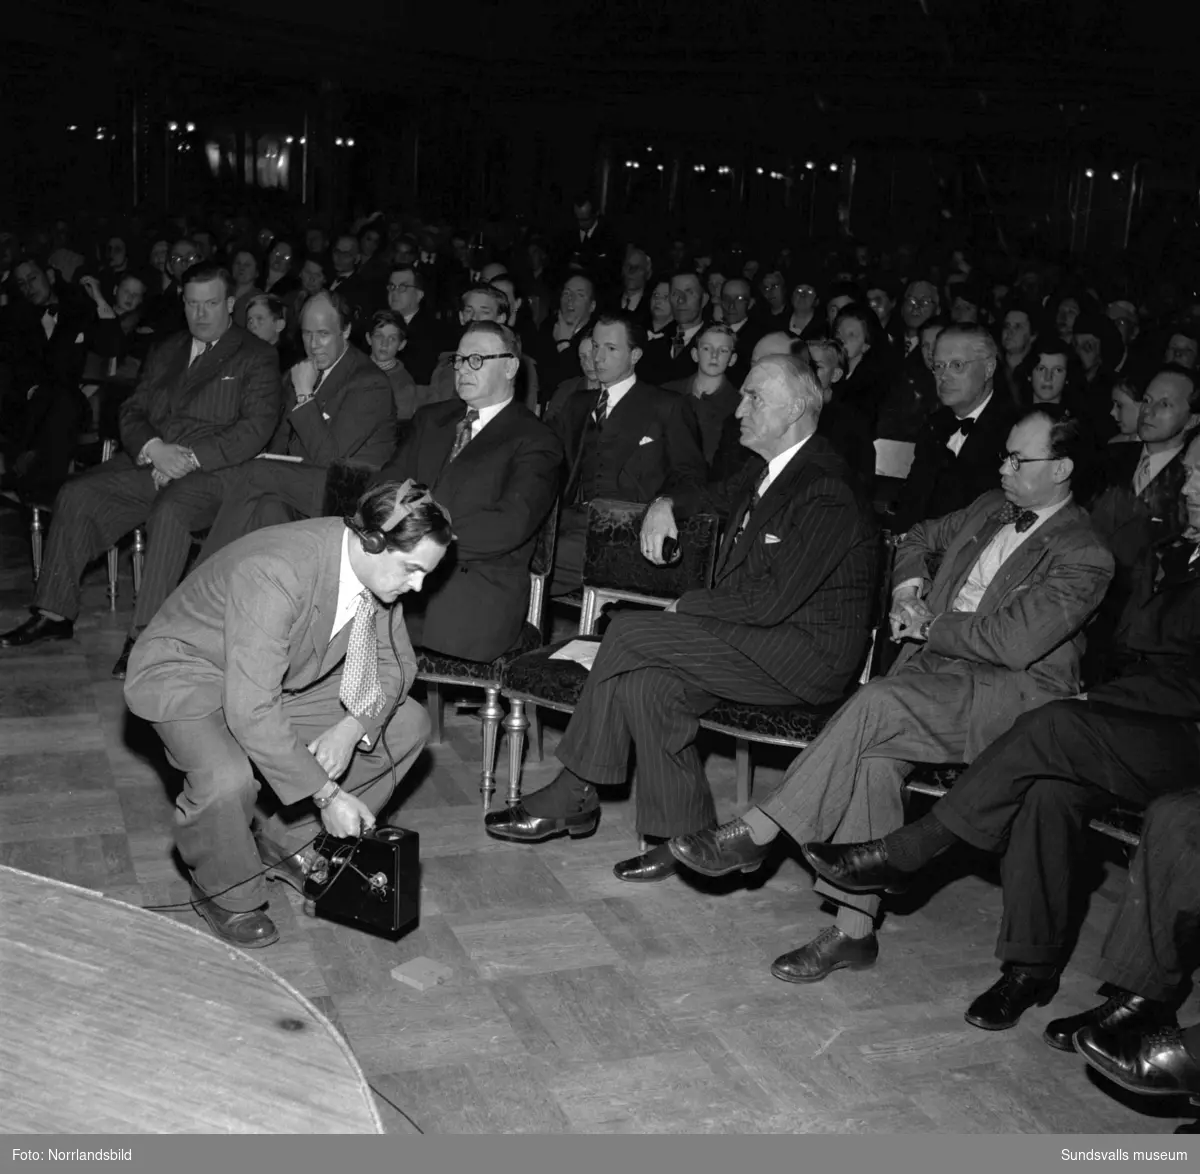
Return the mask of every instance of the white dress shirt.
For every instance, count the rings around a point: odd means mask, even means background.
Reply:
[[[635,372],[624,379],[608,387],[607,391],[608,395],[605,416],[605,420],[609,417],[616,406],[619,402],[635,384],[637,379]]]
[[[766,476],[758,489],[758,497],[761,499],[774,481],[780,476],[788,464],[809,438],[806,436],[797,443],[776,456],[768,462]]]
[[[636,311],[644,296],[645,292],[644,289],[633,293],[627,293],[623,295],[622,304],[622,308],[625,312],[632,313]]]
[[[947,440],[946,445],[957,457],[966,440],[966,435],[959,428]],[[977,421],[980,415],[985,410],[993,395],[989,394],[985,400],[966,416],[962,418]]]
[[[500,403],[483,408],[476,409],[479,418],[472,424],[469,440],[477,437],[484,427],[500,413],[515,398],[511,396]]]
[[[346,529],[343,534],[340,565],[337,602],[330,641],[353,619],[358,607],[359,596],[366,589],[355,573],[350,563],[349,552],[350,530]]]
[[[683,336],[684,340],[684,351],[688,348],[697,335],[701,332],[705,325],[704,321],[700,321],[693,326],[685,328]],[[673,340],[675,335],[671,335]]]
[[[1132,486],[1134,494],[1140,494],[1179,452],[1183,446],[1181,445],[1167,450],[1149,454],[1143,444],[1141,457],[1135,471]]]

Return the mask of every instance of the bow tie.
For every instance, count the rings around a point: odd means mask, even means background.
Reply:
[[[47,304],[43,309],[43,316],[57,317],[59,310],[59,306],[56,304]]]
[[[435,262],[436,258],[435,254],[422,252],[420,258],[422,264],[432,264]]]
[[[1010,502],[1006,502],[1002,508],[993,517],[1002,525],[1013,523],[1018,533],[1023,533],[1032,527],[1037,520],[1037,513],[1030,509],[1022,509]]]
[[[961,432],[965,438],[976,424],[976,419],[968,417],[956,421],[956,426],[951,427],[949,435]]]

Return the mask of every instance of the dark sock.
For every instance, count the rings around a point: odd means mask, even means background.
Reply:
[[[954,845],[959,839],[931,811],[921,819],[890,834],[884,840],[888,863],[901,871],[914,873],[939,854]]]
[[[549,785],[522,799],[522,805],[531,816],[551,818],[577,813],[584,805],[585,799],[594,792],[589,783],[564,768]]]

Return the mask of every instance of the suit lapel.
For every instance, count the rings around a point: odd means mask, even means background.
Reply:
[[[322,667],[330,642],[337,605],[341,566],[343,536],[346,532],[344,526],[331,526],[329,540],[318,574],[308,631],[317,665]]]
[[[439,482],[444,481],[451,470],[461,469],[469,472],[471,466],[486,456],[497,446],[505,442],[513,432],[517,419],[517,402],[514,398],[476,435],[471,439],[453,463],[444,464],[438,478]],[[465,411],[456,415],[454,423],[456,428]],[[453,431],[449,439],[453,445]]]
[[[237,351],[239,344],[236,327],[230,327],[214,345],[209,347],[195,362],[188,365],[192,341],[189,336],[183,352],[184,369],[182,377],[176,385],[175,399],[177,403],[183,403],[196,389],[214,378],[222,365]]]
[[[770,485],[757,506],[752,509],[742,533],[736,536],[736,529],[746,508],[753,499],[753,483],[747,494],[742,497],[736,515],[731,515],[729,531],[726,536],[727,542],[719,572],[719,578],[730,574],[748,558],[760,534],[767,524],[794,495],[796,484],[808,463],[807,447],[813,442],[811,437],[792,458],[781,473]]]
[[[348,343],[347,350],[321,383],[316,395],[317,402],[323,413],[333,416],[338,405],[338,400],[344,393],[346,385],[357,367],[356,355]]]

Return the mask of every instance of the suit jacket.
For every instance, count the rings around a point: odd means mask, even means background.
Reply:
[[[438,326],[434,318],[432,309],[426,307],[432,304],[433,291],[426,291],[426,297],[406,327],[406,342],[400,356],[417,385],[428,385],[437,362],[440,350]]]
[[[537,382],[544,396],[548,398],[561,383],[583,373],[578,356],[578,350],[581,339],[591,333],[591,321],[585,322],[561,351],[552,333],[558,316],[551,312],[536,333],[531,355],[537,365]]]
[[[448,458],[467,405],[458,399],[419,408],[405,441],[374,482],[412,478],[429,486],[435,499],[449,512],[457,541],[419,596],[413,597],[407,611],[421,614],[419,642],[423,647],[470,660],[490,662],[516,644],[528,611],[530,561],[540,527],[556,502],[562,466],[562,446],[552,430],[515,399],[495,415],[451,463]]]
[[[552,425],[561,442],[569,471],[567,494],[569,499],[577,486],[585,446],[592,445],[596,453],[596,474],[591,495],[647,504],[661,494],[686,486],[703,486],[707,476],[698,423],[690,403],[681,396],[637,380],[609,414],[603,429],[598,435],[593,416],[599,391],[578,391],[567,400]]]
[[[47,338],[43,325],[44,307],[33,307],[22,301],[12,308],[11,317],[14,392],[23,394],[36,384],[44,389],[78,391],[88,352],[88,334],[95,320],[95,310],[90,301],[68,296],[57,300],[57,312],[53,333]]]
[[[693,389],[699,372],[689,378],[664,384],[664,390],[674,391],[689,399],[697,418],[700,428],[705,459],[711,467],[722,438],[723,429],[728,425],[734,425],[740,438],[740,423],[735,420],[734,416],[741,399],[738,387],[725,376],[722,380],[722,384],[716,391],[700,397],[695,396]]]
[[[263,529],[241,538],[202,562],[169,597],[132,649],[124,697],[133,713],[152,722],[196,719],[222,710],[229,729],[284,804],[294,803],[318,791],[329,780],[291,727],[283,709],[284,696],[303,691],[341,668],[352,622],[330,640],[337,599],[345,525],[340,518],[319,518]],[[415,661],[399,609],[379,608],[375,617],[380,683],[389,704],[407,693],[415,674]],[[365,734],[372,745],[378,737],[384,716],[364,720]],[[399,663],[392,651],[389,630],[392,618]]]
[[[387,375],[357,349],[350,345],[319,387],[315,395],[298,408],[290,370],[283,378],[283,416],[268,447],[269,452],[300,457],[306,463],[325,469],[335,461],[350,462],[374,469],[379,468],[391,453],[395,443],[396,421],[395,402]]]
[[[677,603],[677,612],[702,617],[703,626],[740,651],[807,704],[822,704],[842,697],[860,668],[868,641],[877,586],[879,543],[872,512],[857,492],[850,469],[825,439],[814,434],[804,443],[750,513],[745,528],[738,534],[739,523],[750,503],[764,461],[757,455],[731,483],[673,497],[677,512],[683,517],[702,509],[728,513],[729,522],[717,560],[713,588],[687,592]]]
[[[929,607],[935,616],[925,644],[905,644],[891,671],[956,671],[971,676],[973,689],[968,723],[966,759],[968,763],[1007,729],[1021,712],[1079,693],[1084,624],[1102,600],[1113,573],[1113,559],[1081,507],[1070,501],[1033,533],[1003,563],[988,586],[975,613],[951,611],[960,588],[1000,525],[995,516],[1006,501],[1000,490],[992,490],[963,509],[913,526],[897,548],[893,583],[919,578]],[[937,574],[931,574],[931,563],[940,556]]]
[[[1016,407],[1000,394],[994,393],[974,424],[957,456],[945,444],[957,428],[957,420],[950,408],[942,406],[927,418],[916,441],[913,464],[900,494],[894,528],[902,532],[921,520],[944,516],[968,506],[982,494],[999,486],[999,464],[1009,433],[1017,417]]]
[[[216,343],[189,367],[192,337],[187,331],[173,336],[152,351],[143,367],[136,390],[120,407],[120,433],[124,450],[135,460],[147,441],[155,438],[191,447],[205,472],[240,464],[264,448],[279,420],[281,387],[277,356],[272,347],[232,324]]]
[[[690,344],[674,358],[670,357],[675,336],[675,328],[673,323],[662,337],[648,341],[640,365],[642,378],[658,386],[691,378],[698,370],[697,362],[691,357],[691,352],[700,332],[694,335]]]

